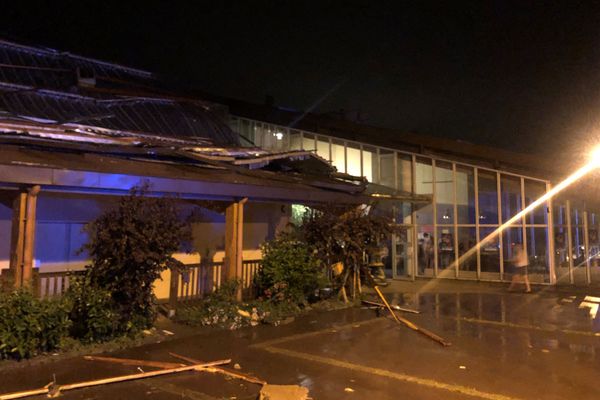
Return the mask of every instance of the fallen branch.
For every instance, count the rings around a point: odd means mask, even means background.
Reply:
[[[110,362],[124,365],[137,366],[142,366],[158,368],[165,369],[176,368],[186,366],[186,364],[178,363],[173,363],[156,361],[131,359],[96,356],[84,356],[84,360],[95,361]]]
[[[219,367],[211,367],[206,369],[207,371],[212,372],[220,373],[226,375],[240,379],[253,383],[261,385],[266,385],[267,383],[266,381],[241,373],[229,370],[225,368]],[[168,353],[173,357],[189,362],[196,364],[200,363],[201,361],[174,353]]]
[[[54,384],[43,388],[26,391],[17,392],[0,395],[0,400],[9,400],[44,394],[49,394],[52,398],[58,395],[63,391],[71,390],[81,388],[121,382],[141,379],[170,374],[193,370],[200,371],[205,370],[207,367],[228,364],[232,361],[229,359],[185,366],[181,367],[128,375],[114,377],[90,381],[81,382],[63,385]]]
[[[418,327],[417,325],[406,319],[402,317],[396,315],[383,295],[380,290],[378,286],[374,286],[374,289],[394,319],[398,324],[403,324],[411,329],[420,333],[426,336],[444,346],[449,346],[452,344],[439,336],[423,328]]]

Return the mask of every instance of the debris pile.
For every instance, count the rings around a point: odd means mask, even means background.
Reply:
[[[116,376],[102,379],[64,384],[58,384],[56,380],[41,388],[4,394],[0,394],[0,400],[7,400],[23,398],[45,394],[49,397],[58,397],[62,393],[70,390],[148,378],[190,371],[214,373],[224,375],[230,378],[238,379],[261,386],[260,399],[267,400],[308,400],[308,389],[295,385],[271,385],[259,378],[240,372],[241,367],[236,363],[233,370],[223,366],[231,363],[231,359],[226,359],[206,362],[173,353],[168,354],[184,363],[109,357],[101,356],[84,356],[84,359],[89,361],[104,362],[136,367],[139,373]],[[158,370],[146,372],[141,367],[156,368]]]

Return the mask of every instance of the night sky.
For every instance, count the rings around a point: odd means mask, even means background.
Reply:
[[[0,14],[0,36],[112,61],[161,73],[202,91],[262,103],[267,95],[273,96],[277,106],[321,112],[344,112],[369,124],[499,146],[529,152],[579,152],[600,140],[600,8],[596,4],[572,1],[543,2],[443,2],[313,1],[280,1],[146,2],[142,4],[79,1],[75,2],[10,2]]]

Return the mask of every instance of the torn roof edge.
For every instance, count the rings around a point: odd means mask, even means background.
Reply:
[[[125,66],[117,63],[113,63],[92,58],[73,54],[69,52],[61,51],[51,48],[19,44],[5,39],[0,39],[0,45],[16,48],[29,53],[56,58],[70,58],[74,60],[83,61],[99,65],[97,66],[107,67],[128,72],[129,73],[143,77],[147,79],[156,79],[156,75],[154,73],[141,69]]]

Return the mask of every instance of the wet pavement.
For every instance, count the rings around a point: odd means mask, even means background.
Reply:
[[[581,290],[574,292],[539,286],[534,294],[506,293],[506,286],[467,282],[422,281],[413,283],[396,282],[383,291],[392,303],[421,310],[419,315],[401,314],[406,318],[452,342],[452,346],[444,347],[419,334],[398,325],[387,316],[376,317],[376,311],[358,308],[328,312],[313,312],[281,327],[263,326],[231,332],[203,330],[196,336],[177,332],[175,339],[114,353],[110,356],[177,362],[168,352],[173,352],[202,360],[232,359],[242,367],[242,372],[252,374],[274,384],[298,384],[308,388],[314,399],[471,399],[600,399],[600,316],[591,318],[588,308],[578,308],[586,295],[600,297],[597,292]],[[209,373],[185,372],[180,374],[65,392],[61,397],[68,399],[142,399],[255,399],[259,390],[257,385]],[[60,384],[139,372],[135,367],[87,361],[76,358],[34,365],[16,365],[0,370],[0,393],[42,387],[55,378]]]

